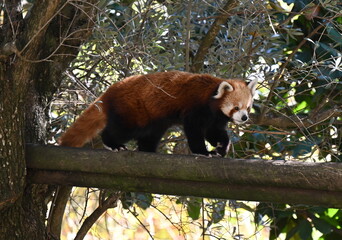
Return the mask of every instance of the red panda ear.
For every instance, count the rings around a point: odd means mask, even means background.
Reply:
[[[218,88],[217,92],[213,97],[213,98],[218,99],[222,97],[225,91],[229,91],[230,92],[234,90],[232,85],[227,82],[223,81],[224,82],[221,82]]]
[[[252,96],[254,95],[257,85],[258,82],[257,79],[255,79],[249,83],[248,84],[248,88],[251,90]]]

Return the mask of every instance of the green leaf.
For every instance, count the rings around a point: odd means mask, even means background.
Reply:
[[[340,24],[342,24],[342,17],[338,17],[335,19],[336,21],[337,22]]]
[[[329,46],[329,45],[322,42],[317,43],[319,44],[319,48],[317,48],[317,51],[320,56],[330,57],[331,55],[335,57],[337,57],[339,53],[340,52],[335,49]]]
[[[312,235],[311,237],[312,231],[312,227],[310,223],[310,222],[305,219],[302,220],[298,222],[297,220],[295,223],[296,225],[288,232],[286,236],[286,240],[294,240],[298,239],[303,240],[308,240],[312,239]]]
[[[297,105],[293,110],[293,111],[295,114],[299,112],[302,112],[308,105],[306,101],[303,101]]]
[[[333,227],[327,222],[321,219],[317,218],[312,218],[312,220],[314,227],[322,233],[325,234],[331,233],[333,231]]]
[[[137,206],[138,206],[143,209],[146,210],[149,206],[150,208],[153,198],[152,194],[148,193],[136,193],[136,202]]]
[[[262,221],[262,219],[265,215],[270,216],[272,215],[271,209],[266,203],[260,202],[262,203],[259,203],[256,209],[254,217],[254,222],[258,224],[263,224]]]
[[[326,215],[330,217],[331,218],[335,216],[333,215],[335,215],[340,211],[342,210],[332,208],[328,208],[326,211]]]
[[[302,156],[311,152],[313,144],[312,142],[306,141],[302,141],[297,143],[295,149],[294,147],[292,156],[296,158],[300,156]]]
[[[305,219],[305,220],[300,221],[298,227],[298,233],[301,239],[305,240],[307,239],[311,239],[312,231],[312,227],[310,222]]]
[[[133,206],[133,202],[132,195],[135,193],[127,192],[125,193],[124,193],[120,200],[121,200],[122,204],[124,209],[128,209]]]
[[[145,210],[146,209],[151,206],[151,205],[153,198],[152,194],[148,193],[131,192],[127,192],[122,196],[121,200],[124,209],[128,209],[132,207],[134,204],[134,203],[139,207]]]
[[[219,200],[215,202],[214,201],[213,206],[212,204],[213,209],[212,213],[211,218],[214,224],[220,222],[223,218],[225,214],[226,200]]]
[[[190,217],[194,220],[195,220],[199,219],[201,207],[201,202],[202,204],[201,198],[190,198],[188,201],[187,206],[187,210],[189,217]]]
[[[339,31],[338,32],[335,28],[330,22],[328,25],[327,23],[327,27],[326,30],[327,28],[328,37],[332,39],[334,41],[339,45],[341,45],[342,43],[342,35]]]
[[[298,224],[297,224],[292,221],[290,223],[289,221],[287,225],[292,227],[291,230],[286,232],[286,239],[284,240],[296,240],[298,239],[298,235],[294,235],[297,233],[298,233],[298,228],[299,228]]]
[[[274,240],[278,239],[278,237],[283,231],[283,230],[288,223],[288,218],[278,218],[280,219],[275,219],[271,224],[272,228],[271,229],[269,238],[270,240]]]
[[[320,215],[319,219],[326,222],[332,226],[334,227],[338,227],[341,226],[342,212],[342,210],[336,209],[327,209],[327,211]]]

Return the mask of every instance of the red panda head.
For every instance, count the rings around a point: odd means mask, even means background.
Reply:
[[[219,107],[222,112],[231,119],[234,123],[239,124],[246,122],[249,118],[249,112],[252,106],[253,102],[253,97],[256,89],[257,79],[247,84],[243,81],[239,80],[227,80],[222,82],[221,82],[216,93],[212,98],[219,100]]]

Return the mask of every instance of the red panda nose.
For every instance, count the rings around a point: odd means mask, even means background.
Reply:
[[[248,119],[247,115],[243,115],[241,118],[242,121],[247,121]]]

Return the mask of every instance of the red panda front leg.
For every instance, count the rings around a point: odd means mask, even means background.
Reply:
[[[184,131],[187,138],[189,147],[192,153],[194,154],[198,154],[202,155],[209,156],[210,153],[208,152],[205,143],[204,128],[195,121],[190,121],[192,120],[191,118],[187,118],[184,122]]]
[[[206,133],[206,140],[214,147],[216,147],[216,151],[219,155],[223,157],[227,154],[228,150],[229,141],[230,141],[226,130],[225,127],[220,128],[215,126],[208,129]]]

